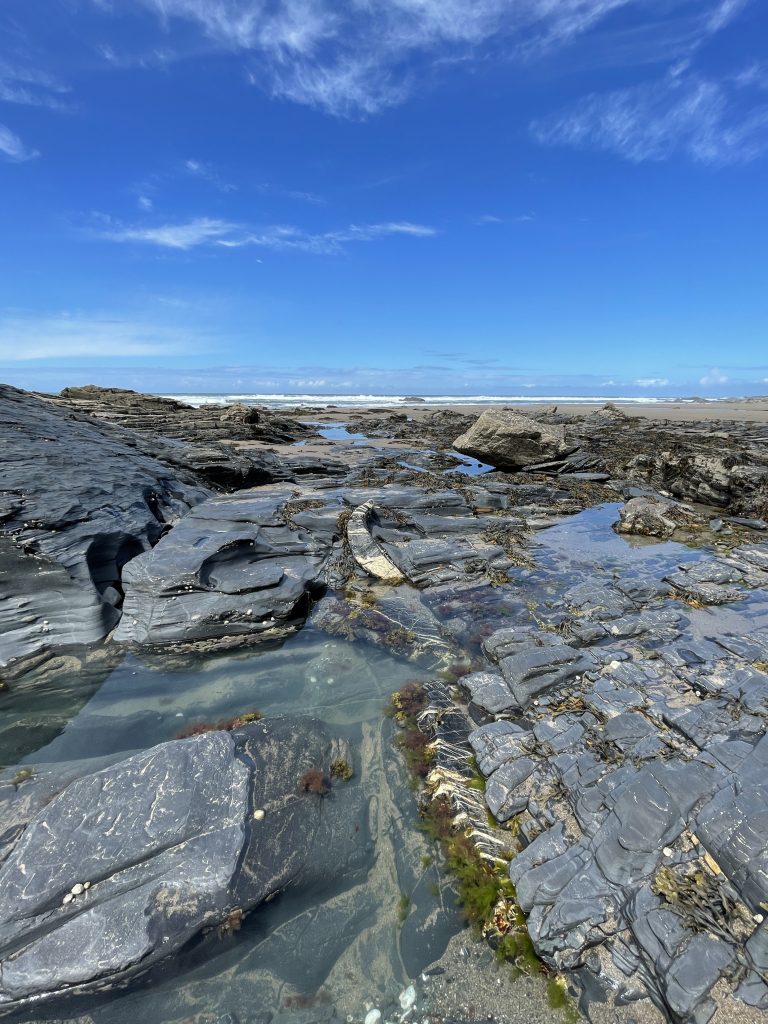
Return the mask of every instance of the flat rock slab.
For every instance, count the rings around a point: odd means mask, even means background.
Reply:
[[[594,667],[594,658],[588,653],[565,644],[549,647],[533,648],[516,653],[502,659],[500,663],[500,668],[514,698],[515,704],[519,709],[525,709],[537,696],[570,680],[574,680],[588,670]]]
[[[492,672],[477,672],[464,676],[461,680],[461,685],[469,691],[472,701],[483,710],[496,714],[517,706],[517,702],[504,679],[500,674]]]
[[[286,485],[275,485],[210,499],[200,504],[151,550],[130,562],[124,569],[125,598],[123,616],[115,635],[116,640],[146,644],[186,641],[265,631],[291,618],[311,588],[317,586],[332,543],[332,527],[327,518],[318,515],[312,531],[288,525],[283,511],[294,491]]]
[[[179,950],[193,936],[247,912],[286,887],[330,877],[353,879],[361,867],[362,847],[349,823],[362,814],[356,787],[342,787],[330,799],[298,791],[302,773],[316,767],[327,774],[332,759],[347,751],[315,721],[259,722],[231,733],[217,732],[163,744],[73,782],[33,815],[19,837],[9,841],[0,875],[0,1011],[56,997],[100,991],[116,986]]]

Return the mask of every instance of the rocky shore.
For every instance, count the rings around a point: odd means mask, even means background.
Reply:
[[[17,1019],[113,1020],[93,1010],[111,992],[156,991],[157,972],[187,961],[190,945],[230,934],[279,906],[299,907],[326,885],[321,921],[337,921],[350,957],[364,963],[364,912],[352,933],[349,896],[371,907],[376,843],[393,824],[370,823],[397,799],[376,788],[398,771],[392,743],[315,718],[300,704],[278,717],[251,709],[175,739],[145,718],[134,742],[30,768],[44,743],[57,743],[79,709],[66,704],[64,678],[95,673],[92,694],[115,666],[188,665],[199,659],[274,649],[305,633],[326,644],[381,653],[420,689],[421,811],[439,806],[499,879],[498,898],[482,928],[491,949],[524,925],[550,981],[561,979],[584,1014],[597,1021],[739,1022],[764,1019],[768,1004],[768,523],[768,425],[752,420],[653,421],[610,406],[591,412],[483,410],[370,411],[349,416],[341,437],[320,437],[315,419],[241,406],[197,408],[117,389],[75,388],[47,398],[0,386],[0,664],[5,768],[0,773],[0,1011]],[[276,1008],[278,967],[264,983],[265,1006],[232,1011],[231,1021],[408,1018],[521,1020],[519,1009],[491,1001],[445,1002],[442,962],[455,912],[419,887],[430,853],[401,821],[392,860],[408,849],[408,890],[421,893],[398,930],[399,966],[381,974],[416,984],[410,1005],[352,1008],[347,996],[317,997],[332,977],[343,992],[342,947],[312,981],[313,1005]],[[479,956],[478,992],[496,967]],[[436,883],[442,894],[453,886],[444,871]]]

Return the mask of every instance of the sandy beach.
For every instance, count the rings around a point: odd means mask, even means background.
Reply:
[[[694,402],[622,403],[618,402],[612,403],[631,417],[678,422],[713,421],[768,422],[768,395],[757,398]],[[337,422],[362,417],[378,418],[387,415],[404,412],[418,420],[438,410],[449,410],[466,415],[479,415],[488,408],[510,408],[527,415],[556,408],[559,413],[573,416],[588,415],[603,408],[605,403],[557,403],[542,402],[493,406],[485,405],[449,405],[441,406],[414,403],[398,406],[355,408],[337,406],[319,407],[310,415],[306,409],[297,410],[296,415],[302,419],[319,419]]]

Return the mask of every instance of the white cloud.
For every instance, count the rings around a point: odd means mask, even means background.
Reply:
[[[663,79],[602,95],[594,94],[578,102],[563,114],[532,124],[533,135],[542,143],[600,149],[614,153],[632,162],[660,161],[680,152],[700,163],[718,165],[749,162],[768,149],[768,105],[756,104],[745,110],[734,101],[734,92],[738,87],[737,79],[707,80],[694,73],[673,71]]]
[[[718,32],[728,25],[746,6],[749,0],[720,0],[711,11],[708,16],[706,22],[706,30],[708,34],[714,34]]]
[[[210,164],[194,159],[189,159],[184,162],[184,169],[189,174],[207,181],[220,191],[225,192],[237,191],[237,186],[229,183],[221,179],[217,172]]]
[[[185,223],[163,225],[156,227],[124,226],[115,226],[99,232],[100,237],[117,242],[140,242],[173,249],[186,250],[230,236],[238,226],[222,220],[207,218],[197,218]]]
[[[99,231],[98,236],[112,241],[145,243],[165,248],[189,250],[199,246],[213,244],[226,248],[241,248],[251,246],[276,250],[295,250],[324,255],[339,255],[346,243],[369,241],[388,236],[430,237],[437,233],[434,228],[405,221],[355,225],[350,225],[345,228],[321,233],[312,233],[291,225],[270,226],[259,232],[248,231],[244,226],[210,218],[198,218],[185,223],[163,225],[156,227],[114,225],[108,220],[108,227]]]
[[[670,383],[669,379],[665,378],[659,378],[649,377],[647,378],[640,378],[635,380],[634,384],[639,387],[661,387],[669,385]]]
[[[0,101],[29,106],[39,106],[57,110],[66,110],[70,107],[63,97],[71,90],[48,73],[22,65],[14,65],[0,59]]]
[[[39,156],[39,152],[35,150],[29,149],[19,137],[4,125],[0,124],[0,155],[13,162],[24,162]]]
[[[476,56],[476,48],[496,40],[512,44],[521,54],[523,46],[531,50],[559,45],[588,30],[616,8],[630,5],[634,0],[368,0],[343,3],[331,0],[131,0],[156,14],[170,35],[175,20],[195,24],[212,46],[253,57],[249,77],[272,95],[320,108],[334,115],[354,117],[372,114],[400,101],[412,90],[414,80],[404,67],[421,59],[431,68]]]
[[[147,195],[142,194],[137,197],[137,204],[140,209],[145,211],[149,211],[153,209],[153,200]]]
[[[108,357],[118,359],[123,358],[180,354],[189,351],[195,343],[194,332],[115,317],[60,313],[46,316],[13,314],[0,316],[0,360],[14,363],[54,358]]]
[[[712,368],[709,372],[700,378],[699,383],[704,386],[720,385],[726,383],[729,379],[727,375],[717,368]]]

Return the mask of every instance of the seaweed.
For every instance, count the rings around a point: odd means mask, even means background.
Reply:
[[[330,775],[333,780],[335,778],[343,781],[347,781],[352,778],[354,773],[352,765],[343,758],[340,758],[333,761],[330,766]]]
[[[264,717],[262,712],[255,710],[217,722],[211,722],[193,723],[184,727],[176,735],[176,739],[184,739],[214,731],[231,731],[260,720]]]
[[[330,792],[330,783],[320,768],[311,768],[304,772],[300,778],[298,787],[301,794],[314,794],[323,797]]]

